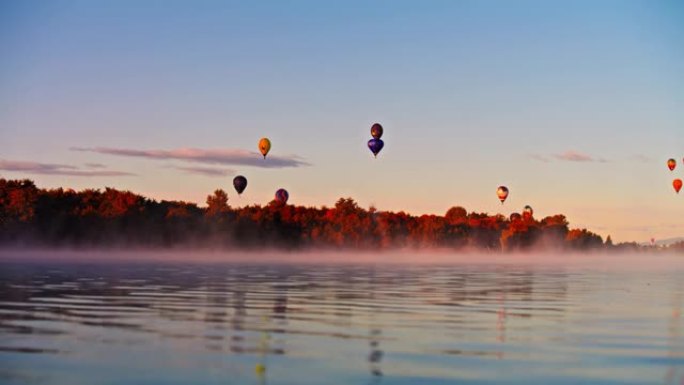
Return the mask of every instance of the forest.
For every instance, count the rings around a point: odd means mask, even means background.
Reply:
[[[208,195],[205,208],[194,203],[150,199],[134,193],[111,188],[76,191],[72,189],[40,189],[30,179],[14,180],[0,179],[0,246],[5,247],[61,247],[170,248],[181,247],[223,249],[256,249],[260,248],[297,249],[303,248],[350,249],[444,248],[465,251],[478,250],[496,252],[535,250],[589,251],[594,250],[629,251],[664,250],[684,251],[684,244],[676,244],[667,248],[629,243],[613,244],[609,235],[604,242],[602,237],[586,229],[570,228],[566,216],[559,214],[538,219],[527,213],[513,214],[509,217],[468,211],[460,206],[451,207],[444,215],[411,215],[403,211],[393,212],[361,208],[352,198],[339,198],[332,207],[307,207],[284,204],[275,200],[267,204],[232,208],[226,191],[219,189]]]

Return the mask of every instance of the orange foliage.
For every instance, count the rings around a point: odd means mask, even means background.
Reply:
[[[414,216],[403,212],[393,212],[362,208],[351,198],[340,198],[332,208],[295,206],[273,201],[266,205],[253,205],[235,209],[229,206],[226,192],[219,189],[207,197],[207,208],[202,208],[192,203],[151,200],[131,192],[107,188],[103,191],[90,189],[78,192],[67,189],[40,190],[29,180],[0,180],[0,243],[11,244],[25,238],[43,245],[105,245],[170,246],[177,245],[235,247],[298,247],[363,248],[440,247],[494,250],[526,250],[534,248],[575,249],[585,250],[604,248],[601,237],[586,230],[568,230],[568,220],[562,215],[549,216],[538,221],[530,215],[506,217],[466,211],[463,207],[452,207],[443,215]]]

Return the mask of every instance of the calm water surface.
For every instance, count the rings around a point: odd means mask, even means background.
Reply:
[[[72,263],[0,262],[0,384],[15,384],[469,384],[492,383],[523,384],[684,384],[684,336],[682,306],[684,299],[684,258],[654,267],[648,263],[636,268],[614,257],[604,263],[456,263],[448,265],[375,265],[180,263]]]

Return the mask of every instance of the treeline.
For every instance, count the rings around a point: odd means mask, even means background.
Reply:
[[[585,229],[570,229],[564,215],[553,215],[538,220],[530,215],[513,215],[508,217],[466,211],[463,207],[451,207],[444,216],[432,215],[413,216],[403,212],[392,212],[361,208],[352,198],[340,198],[333,207],[309,207],[285,205],[275,201],[263,206],[255,205],[231,209],[227,194],[220,189],[207,197],[207,208],[180,201],[156,201],[130,192],[108,188],[104,190],[40,189],[30,180],[0,180],[0,245],[14,247],[146,247],[253,248],[272,247],[289,249],[312,247],[365,249],[416,248],[449,248],[467,250],[513,251],[537,249],[594,250],[606,249],[623,250],[637,250],[646,248],[635,243],[615,245],[608,238],[605,243],[600,236]]]

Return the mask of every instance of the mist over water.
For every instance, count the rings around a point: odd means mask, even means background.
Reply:
[[[109,383],[164,384],[428,384],[466,383],[553,384],[680,384],[684,379],[684,335],[682,312],[684,301],[684,259],[666,255],[572,255],[454,254],[445,252],[329,253],[204,253],[14,252],[0,252],[0,384],[86,384]]]
[[[684,258],[676,253],[613,252],[531,251],[515,253],[494,251],[490,252],[476,251],[470,252],[445,248],[424,249],[405,249],[374,251],[361,250],[355,251],[332,251],[328,249],[314,249],[285,251],[273,249],[265,249],[249,251],[201,250],[192,250],[186,249],[174,250],[143,248],[138,250],[76,249],[0,249],[0,262],[55,263],[153,263],[162,262],[200,264],[206,263],[215,264],[243,263],[256,264],[317,264],[426,265],[447,265],[478,264],[551,266],[620,269],[668,269],[684,264]]]

